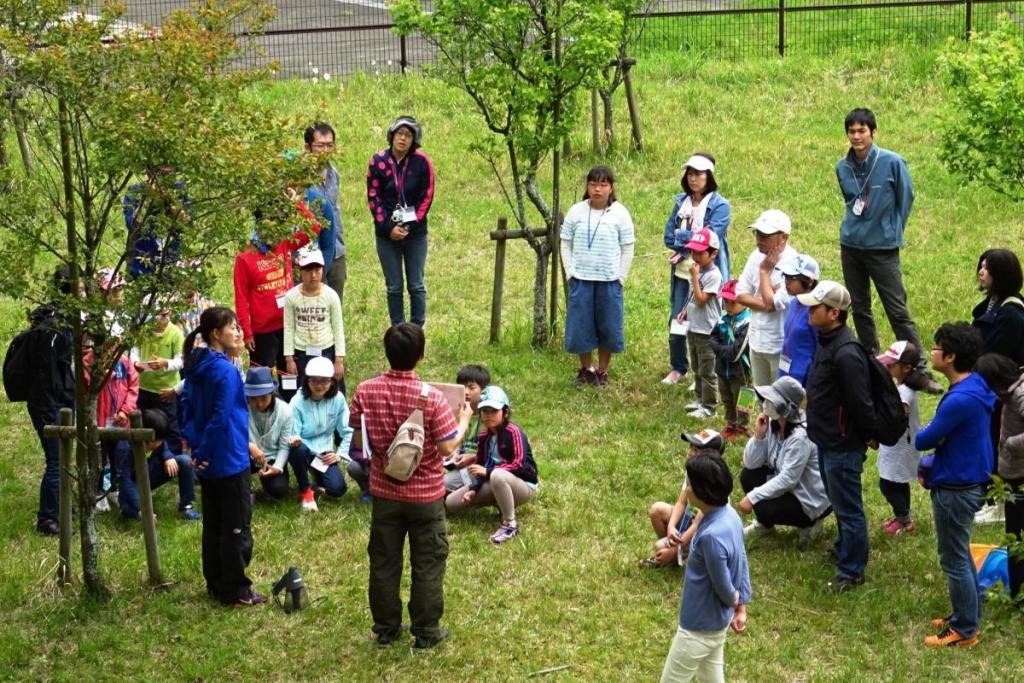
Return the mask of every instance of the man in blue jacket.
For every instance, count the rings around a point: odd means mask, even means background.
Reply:
[[[981,605],[975,567],[970,551],[970,537],[975,514],[983,504],[993,465],[990,424],[997,397],[982,378],[971,370],[980,354],[982,345],[980,333],[965,322],[945,323],[936,331],[931,356],[932,367],[948,379],[949,389],[939,403],[933,420],[916,434],[915,447],[920,451],[935,448],[933,465],[927,483],[930,487],[937,548],[942,569],[946,575],[952,611],[950,618],[933,620],[933,625],[940,629],[939,634],[925,637],[924,644],[931,647],[968,647],[977,644]]]
[[[845,212],[840,229],[841,262],[844,282],[850,293],[857,336],[870,353],[878,354],[880,347],[871,307],[870,285],[873,281],[896,339],[912,342],[917,348],[922,348],[917,330],[908,310],[906,290],[902,281],[900,250],[904,244],[904,230],[913,204],[914,194],[906,161],[899,155],[874,144],[877,127],[875,114],[869,109],[855,108],[847,116],[844,123],[851,149],[836,163],[836,175],[845,203]],[[927,372],[922,362],[921,371],[913,387],[935,394],[941,394],[943,389]]]

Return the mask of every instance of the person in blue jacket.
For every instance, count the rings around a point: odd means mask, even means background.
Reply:
[[[902,280],[900,250],[904,245],[904,231],[915,197],[907,164],[900,155],[877,146],[874,141],[877,130],[876,115],[869,109],[855,108],[845,118],[845,129],[851,148],[837,163],[835,169],[845,208],[840,228],[840,253],[844,283],[851,295],[854,323],[858,339],[871,354],[877,355],[881,349],[872,313],[870,285],[874,284],[896,339],[907,341],[922,349],[918,332],[907,305],[907,293]],[[923,361],[910,386],[935,394],[942,394],[942,386],[928,374]]]
[[[685,334],[673,334],[671,324],[690,300],[689,251],[685,246],[696,231],[708,226],[718,237],[720,246],[715,261],[724,282],[730,280],[730,255],[727,238],[727,232],[731,219],[731,204],[717,192],[718,186],[714,176],[715,158],[707,153],[696,153],[683,165],[682,192],[675,197],[675,202],[664,229],[664,245],[673,252],[669,255],[671,313],[670,318],[669,351],[671,370],[661,383],[669,385],[677,384],[688,370],[687,340]]]
[[[192,449],[193,468],[200,481],[203,512],[202,563],[207,593],[226,605],[248,606],[265,602],[265,597],[253,591],[245,570],[251,560],[253,544],[251,531],[250,462],[248,446],[248,410],[242,379],[231,359],[239,355],[245,346],[242,331],[233,310],[221,307],[211,307],[202,313],[198,327],[187,336],[183,348],[185,386],[182,398],[184,434]],[[196,349],[196,339],[200,334],[207,345]]]
[[[942,570],[946,574],[952,612],[948,618],[932,621],[941,631],[924,639],[924,645],[934,647],[967,647],[977,644],[981,604],[975,567],[970,550],[970,537],[975,515],[983,503],[993,467],[993,453],[990,430],[990,423],[997,397],[982,377],[972,371],[982,349],[981,334],[966,322],[944,324],[936,331],[931,356],[932,367],[948,379],[949,388],[939,403],[933,420],[916,434],[915,447],[920,451],[935,449],[931,472],[926,484],[930,488],[937,547]]]

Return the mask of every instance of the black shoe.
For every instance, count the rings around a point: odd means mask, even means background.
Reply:
[[[50,536],[55,536],[59,535],[59,527],[56,520],[49,518],[45,518],[37,520],[36,530],[39,534]]]
[[[429,637],[417,636],[413,645],[413,649],[422,650],[433,648],[449,637],[449,633],[448,629],[440,628],[436,636]]]
[[[828,590],[832,593],[842,593],[852,589],[863,584],[865,580],[863,576],[851,577],[837,575],[832,581],[828,583]]]
[[[388,646],[397,640],[406,629],[406,625],[403,623],[397,631],[382,632],[377,634],[377,645],[383,647]]]

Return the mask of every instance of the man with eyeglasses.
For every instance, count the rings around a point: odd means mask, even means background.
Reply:
[[[332,263],[325,265],[326,282],[338,295],[339,299],[343,301],[343,293],[347,272],[341,210],[338,203],[339,181],[339,173],[329,161],[335,147],[335,131],[328,123],[318,122],[306,128],[304,135],[305,152],[323,156],[322,181],[316,187],[327,199],[330,209],[333,213],[335,230],[334,237],[335,242]],[[321,209],[327,211],[328,207]]]

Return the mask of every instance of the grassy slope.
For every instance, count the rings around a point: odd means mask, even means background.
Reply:
[[[693,150],[711,150],[719,159],[718,181],[735,209],[731,246],[740,263],[754,245],[745,227],[763,208],[781,207],[795,219],[794,245],[819,257],[826,277],[839,277],[836,240],[839,204],[832,167],[844,148],[841,118],[851,106],[870,105],[880,114],[881,142],[907,156],[918,193],[904,257],[912,310],[925,338],[942,320],[966,318],[977,296],[971,275],[978,252],[989,246],[1017,246],[1020,210],[982,188],[963,186],[937,162],[937,114],[944,102],[931,54],[877,54],[820,59],[699,64],[664,57],[645,61],[636,75],[648,149],[644,155],[614,154],[619,197],[634,215],[640,242],[626,297],[629,350],[613,364],[613,387],[601,393],[571,389],[572,361],[555,346],[544,352],[529,352],[531,255],[525,244],[512,244],[502,344],[486,345],[492,248],[485,235],[504,208],[488,168],[466,148],[479,123],[463,99],[427,80],[355,78],[342,86],[275,85],[267,94],[287,110],[312,111],[323,101],[338,133],[350,276],[345,302],[352,379],[366,378],[384,367],[378,340],[387,322],[382,283],[360,189],[365,161],[383,144],[383,127],[397,112],[413,112],[425,123],[427,147],[439,173],[429,271],[428,378],[451,378],[461,362],[484,362],[511,395],[515,416],[530,435],[542,472],[543,494],[520,515],[524,532],[517,542],[496,550],[486,542],[497,518],[483,510],[452,521],[446,619],[453,641],[428,656],[414,656],[403,646],[379,651],[372,643],[365,593],[367,508],[350,496],[309,518],[300,516],[297,505],[259,503],[254,519],[256,549],[250,575],[265,589],[292,563],[300,566],[318,602],[313,610],[290,616],[268,607],[252,611],[224,611],[204,600],[200,575],[199,527],[175,519],[173,486],[156,495],[165,574],[179,582],[166,594],[143,589],[145,562],[141,535],[107,517],[102,519],[103,567],[117,598],[101,607],[62,597],[52,584],[55,543],[31,533],[41,462],[22,406],[0,405],[0,425],[8,429],[9,454],[0,463],[0,602],[9,614],[0,629],[1,676],[23,679],[154,679],[519,680],[544,667],[571,665],[547,680],[649,680],[657,676],[675,627],[681,572],[639,572],[634,566],[652,541],[644,512],[651,501],[676,496],[682,465],[679,430],[696,426],[683,416],[684,390],[656,384],[665,370],[666,276],[660,232],[678,182],[678,166]],[[824,559],[828,538],[799,553],[784,534],[749,547],[755,595],[748,634],[728,639],[728,670],[733,680],[992,680],[1018,663],[1021,627],[1004,615],[987,622],[982,646],[969,652],[925,652],[919,645],[930,617],[947,613],[945,582],[937,564],[926,496],[914,489],[920,532],[890,540],[877,528],[886,512],[871,459],[864,478],[873,541],[868,585],[837,599],[822,592],[832,569]],[[590,158],[571,159],[563,191],[575,197]],[[19,327],[20,306],[6,302],[0,312],[4,340]],[[228,259],[218,298],[230,302]],[[989,527],[975,537],[995,542],[999,531]],[[582,123],[574,146],[588,149]],[[738,464],[740,453],[734,446],[727,457]]]

